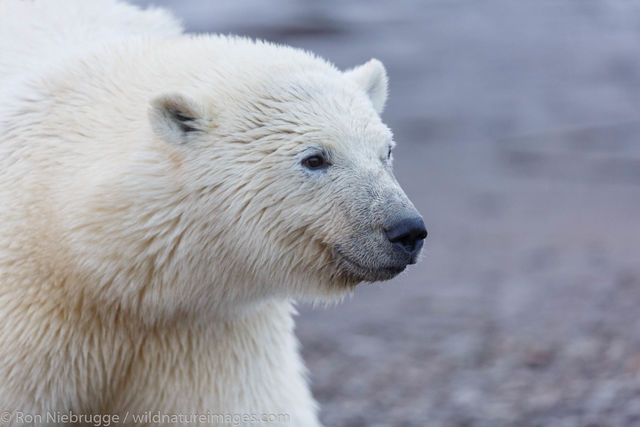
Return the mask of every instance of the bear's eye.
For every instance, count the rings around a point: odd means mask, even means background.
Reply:
[[[389,147],[388,150],[387,156],[387,160],[390,160],[392,153],[392,147]]]
[[[303,159],[302,164],[307,168],[313,170],[321,169],[326,168],[328,164],[324,157],[316,154],[317,155],[312,155]]]

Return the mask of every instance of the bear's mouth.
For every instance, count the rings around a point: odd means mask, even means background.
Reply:
[[[396,276],[406,269],[406,264],[397,266],[389,266],[371,267],[363,265],[344,254],[339,247],[335,247],[335,251],[338,263],[342,271],[350,276],[356,281],[366,281],[370,282],[388,280]]]

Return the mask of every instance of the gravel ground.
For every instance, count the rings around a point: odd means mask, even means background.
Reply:
[[[322,309],[302,306],[297,326],[323,422],[328,426],[640,426],[640,182],[640,3],[624,1],[553,1],[471,0],[314,2],[241,0],[235,2],[155,1],[174,9],[190,30],[246,34],[310,49],[346,68],[376,56],[387,65],[391,81],[391,98],[383,117],[397,135],[396,175],[425,217],[430,233],[422,262],[391,282],[361,286],[352,298],[338,306]]]

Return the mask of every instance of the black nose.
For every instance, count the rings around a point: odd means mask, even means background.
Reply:
[[[392,226],[385,229],[386,236],[390,242],[399,247],[409,254],[412,255],[416,254],[421,248],[424,240],[428,234],[422,218],[418,217],[412,217],[408,218],[405,218],[397,222]]]

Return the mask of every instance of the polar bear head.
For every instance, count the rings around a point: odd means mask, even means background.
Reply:
[[[427,233],[422,219],[395,179],[392,170],[393,135],[379,117],[387,97],[387,75],[382,63],[375,59],[345,72],[309,54],[294,49],[263,45],[260,57],[230,60],[218,70],[213,82],[204,77],[192,88],[186,86],[179,90],[168,90],[154,97],[149,107],[149,119],[155,144],[167,152],[180,185],[181,203],[190,225],[184,231],[182,262],[202,265],[208,270],[199,274],[206,286],[225,286],[224,295],[283,295],[327,300],[341,294],[361,282],[391,279],[416,261]]]

